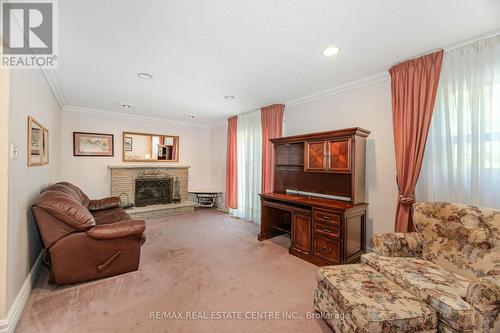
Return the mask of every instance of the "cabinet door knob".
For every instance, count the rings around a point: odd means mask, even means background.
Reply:
[[[332,252],[332,248],[330,247],[326,247],[328,248],[321,248],[320,251],[322,254],[330,254]]]

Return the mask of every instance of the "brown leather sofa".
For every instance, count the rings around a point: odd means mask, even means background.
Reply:
[[[120,206],[120,198],[114,197],[98,200],[91,200],[76,186],[67,182],[60,182],[45,189],[33,202],[32,210],[42,237],[47,256],[45,261],[50,265],[50,282],[58,284],[69,284],[108,277],[132,271],[137,270],[140,259],[140,249],[145,240],[145,222],[141,220],[133,220]]]

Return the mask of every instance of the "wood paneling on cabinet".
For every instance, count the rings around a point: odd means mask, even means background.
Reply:
[[[311,243],[310,239],[311,231],[311,219],[310,215],[301,213],[294,213],[292,216],[292,247],[305,253],[309,253],[311,250]]]
[[[338,140],[329,140],[327,143],[327,165],[326,167],[327,171],[340,172],[351,172],[351,139],[340,139]]]
[[[325,170],[327,165],[326,156],[326,141],[316,141],[314,142],[305,142],[305,159],[306,163],[305,167],[305,171],[321,171]]]

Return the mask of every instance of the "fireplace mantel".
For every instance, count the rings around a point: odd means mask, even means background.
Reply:
[[[108,165],[109,170],[110,169],[158,169],[162,168],[171,169],[177,169],[179,168],[184,169],[188,169],[192,167],[188,165],[171,165],[151,164],[132,165],[128,165],[124,164],[122,165]]]

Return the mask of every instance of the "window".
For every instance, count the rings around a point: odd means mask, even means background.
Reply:
[[[459,202],[488,207],[500,208],[500,125],[500,36],[495,36],[445,53],[436,103],[420,176],[416,189],[417,201],[446,201]]]

